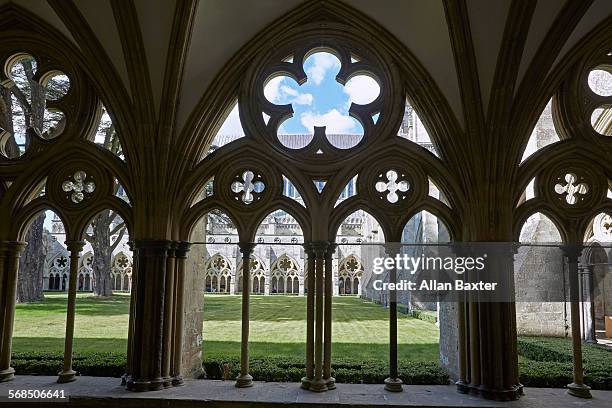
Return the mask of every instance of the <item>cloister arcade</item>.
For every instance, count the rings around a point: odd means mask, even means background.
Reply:
[[[108,209],[125,220],[134,256],[113,258],[114,287],[132,288],[125,382],[128,391],[152,391],[180,385],[203,364],[192,348],[199,333],[185,328],[194,323],[185,318],[201,307],[201,292],[195,295],[196,268],[190,256],[207,243],[202,223],[212,211],[223,213],[235,227],[234,258],[209,253],[204,269],[205,291],[235,293],[241,295],[241,368],[236,387],[253,386],[249,368],[249,307],[251,294],[286,293],[306,296],[306,346],[303,388],[320,393],[336,387],[332,372],[332,296],[360,293],[365,266],[356,255],[337,256],[345,246],[338,230],[355,211],[367,211],[380,227],[372,243],[402,243],[405,226],[423,210],[444,224],[449,242],[519,242],[523,225],[534,213],[545,215],[557,228],[561,242],[555,243],[564,256],[571,291],[577,293],[579,261],[594,229],[610,231],[612,172],[612,92],[597,93],[588,80],[595,69],[611,76],[610,27],[608,11],[561,54],[561,49],[592,2],[567,2],[530,61],[520,63],[535,4],[513,0],[488,78],[490,85],[483,96],[464,2],[442,1],[439,6],[448,23],[450,63],[432,66],[382,24],[346,2],[308,0],[256,29],[205,82],[185,70],[196,6],[194,1],[176,1],[167,55],[154,62],[147,59],[133,1],[115,1],[108,7],[117,23],[117,40],[126,48],[118,70],[74,2],[49,0],[46,10],[55,16],[53,25],[27,8],[11,3],[0,6],[0,82],[5,93],[24,93],[12,70],[23,57],[36,63],[29,89],[48,93],[40,113],[48,120],[27,124],[22,135],[0,120],[0,380],[9,382],[16,374],[10,364],[17,274],[29,227],[42,211],[54,211],[64,224],[68,259],[55,259],[47,286],[68,290],[65,364],[58,381],[73,381],[72,352],[76,292],[91,287],[88,254],[83,254],[84,236],[94,216]],[[454,351],[450,360],[458,391],[498,400],[518,399],[523,393],[518,371],[516,304],[512,302],[482,302],[470,296],[446,308],[445,339]],[[282,133],[282,126],[296,118],[297,103],[274,103],[264,89],[276,77],[300,87],[316,78],[304,69],[305,60],[320,52],[330,54],[339,61],[334,87],[350,88],[351,81],[373,81],[377,90],[366,100],[350,100],[343,120],[358,122],[358,133],[344,134],[316,124],[308,135]],[[299,227],[299,236],[287,235],[288,243],[304,253],[304,265],[292,254],[281,254],[272,262],[255,254],[266,242],[258,241],[258,229],[269,214],[279,211],[291,216]],[[581,375],[581,307],[575,296],[570,303],[575,375],[569,391],[576,396],[590,395]],[[397,294],[389,292],[389,373],[384,386],[388,391],[402,391],[397,362]],[[551,113],[559,139],[524,156],[534,126],[551,99]],[[431,146],[398,136],[409,102],[427,131]],[[236,104],[244,136],[211,150],[215,135]],[[108,149],[95,134],[105,106],[117,129],[121,149]],[[449,96],[438,71],[453,66],[457,90]],[[56,74],[69,77],[69,86],[60,97],[51,92]],[[287,179],[302,199],[286,195]],[[193,105],[180,99],[193,89],[200,93],[190,96]],[[156,66],[166,69],[151,79]],[[350,195],[344,189],[354,180]]]

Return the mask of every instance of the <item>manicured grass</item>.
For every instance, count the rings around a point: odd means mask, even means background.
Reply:
[[[251,371],[259,380],[274,381],[299,381],[303,373],[306,331],[306,298],[294,296],[252,296],[250,333]],[[387,375],[388,343],[388,311],[380,306],[354,297],[335,297],[333,301],[333,374],[343,382],[356,382],[381,383]],[[78,294],[75,339],[75,367],[86,375],[118,376],[124,373],[129,304],[129,295],[119,294],[107,299],[98,299],[89,294]],[[48,293],[44,302],[17,306],[14,335],[14,365],[21,373],[53,375],[61,368],[62,359],[66,301],[66,294]],[[222,378],[223,363],[231,363],[233,378],[239,368],[241,296],[205,295],[203,304],[204,328],[203,359],[209,378]],[[435,324],[401,314],[398,318],[398,332],[400,375],[408,384],[445,384],[449,379],[438,363],[438,330]],[[537,387],[563,387],[572,380],[571,342],[568,338],[520,337],[518,346],[520,379],[524,385]],[[583,344],[583,357],[586,383],[597,389],[612,389],[612,350],[601,346]],[[427,320],[433,320],[433,316],[423,313]]]
[[[252,296],[251,301],[250,348],[252,357],[263,357],[267,355],[281,356],[305,355],[306,323],[306,298],[297,296]],[[388,355],[388,311],[380,306],[356,297],[334,297],[333,302],[333,326],[332,330],[333,342],[332,352],[334,358],[348,358],[386,360]],[[204,308],[204,356],[209,357],[218,354],[239,356],[240,351],[240,298],[236,296],[222,295],[205,295]],[[399,358],[414,361],[438,361],[438,330],[436,325],[400,314],[398,321],[398,346]]]
[[[90,294],[77,294],[77,301],[75,322],[74,349],[77,353],[126,351],[127,341],[127,331],[129,315],[129,302],[130,298],[128,294],[117,294],[109,298],[96,298]],[[13,351],[39,351],[62,352],[64,348],[64,343],[67,294],[45,292],[45,301],[27,304],[17,304],[16,310],[13,339]]]
[[[250,346],[252,357],[279,356],[303,356],[305,352],[306,326],[306,298],[297,296],[253,296],[251,306]],[[386,361],[388,354],[388,311],[380,306],[355,297],[334,297],[333,302],[333,358],[350,357],[360,359],[373,359]],[[126,347],[129,305],[129,295],[117,294],[107,299],[98,299],[89,294],[79,294],[77,300],[77,311],[75,327],[75,353],[124,351]],[[14,348],[15,352],[43,351],[62,352],[65,326],[66,294],[46,293],[44,302],[18,305],[15,319]],[[241,309],[240,296],[218,295],[205,295],[203,308],[204,318],[204,358],[217,355],[240,356]],[[433,324],[400,314],[398,324],[399,358],[413,361],[438,361],[438,328]]]

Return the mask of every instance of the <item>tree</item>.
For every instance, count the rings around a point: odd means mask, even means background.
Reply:
[[[92,265],[94,282],[93,289],[95,296],[112,296],[112,253],[117,248],[126,232],[125,222],[115,212],[108,210],[104,210],[96,216],[92,222],[91,227],[85,238],[92,246],[94,256]],[[96,138],[103,146],[115,154],[121,155],[121,145],[113,124],[104,107]],[[116,182],[114,192],[116,196],[119,193],[124,194],[120,189],[120,185]],[[115,237],[114,241],[111,240]]]
[[[36,71],[36,61],[31,57],[27,56],[18,60],[11,68],[11,82],[6,83],[0,92],[0,141],[4,141],[0,149],[8,158],[16,158],[30,146],[30,135],[34,132],[44,138],[52,138],[62,132],[66,120],[61,112],[46,109],[46,99],[57,99],[67,92],[69,85],[69,79],[64,76],[56,76],[48,82],[49,86],[43,86],[34,79]],[[43,274],[46,256],[46,248],[43,238],[45,214],[43,213],[34,219],[26,235],[27,246],[21,259],[18,277],[17,302],[28,302],[43,300]]]

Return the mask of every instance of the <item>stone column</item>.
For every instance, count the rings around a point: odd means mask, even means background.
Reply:
[[[324,332],[324,355],[323,378],[326,383],[327,389],[331,390],[336,388],[335,380],[331,375],[331,362],[332,340],[332,310],[333,284],[333,255],[337,246],[335,243],[330,243],[325,254],[325,309]]]
[[[316,392],[326,391],[328,389],[326,382],[323,378],[323,343],[324,303],[324,266],[325,254],[329,245],[328,241],[315,241],[312,245],[315,255],[315,336],[314,359],[314,377],[311,385],[309,389]]]
[[[137,279],[136,279],[138,267],[138,258],[135,253],[134,241],[129,241],[128,244],[133,253],[132,274],[130,280],[130,307],[129,316],[128,333],[127,356],[126,372],[122,377],[121,385],[125,387],[132,371],[131,367],[132,365],[132,345],[134,325],[134,315],[136,307],[136,299],[137,295],[136,284]]]
[[[24,242],[2,241],[0,245],[0,324],[2,324],[2,329],[0,337],[0,382],[10,381],[14,379],[15,370],[10,366],[12,347],[12,338],[17,286],[17,277],[19,265],[19,259],[26,245]]]
[[[66,383],[76,380],[76,373],[72,368],[73,343],[75,314],[76,300],[77,282],[80,255],[85,243],[81,241],[74,241],[70,242],[66,242],[67,248],[70,253],[70,271],[68,289],[68,296],[66,322],[65,335],[65,344],[63,369],[58,376],[57,383]]]
[[[239,243],[240,250],[242,254],[242,263],[243,269],[242,274],[243,278],[242,297],[242,315],[241,358],[241,367],[240,374],[237,378],[235,386],[240,388],[251,387],[253,384],[252,377],[249,373],[249,327],[250,323],[249,310],[249,305],[251,288],[250,285],[251,281],[250,276],[250,260],[255,244],[249,243]]]
[[[581,323],[582,339],[587,343],[593,344],[597,343],[595,323],[594,300],[593,273],[593,265],[587,265],[579,268],[579,283],[581,298],[580,297],[581,313]]]
[[[175,288],[174,292],[175,296],[175,304],[174,327],[173,332],[174,336],[173,343],[173,353],[171,373],[172,379],[172,385],[179,386],[184,384],[182,373],[182,356],[183,352],[184,320],[185,288],[185,275],[187,254],[191,246],[191,242],[182,241],[177,243],[175,253]]]
[[[313,248],[311,243],[307,242],[304,245],[306,258],[307,276],[307,315],[306,354],[306,365],[305,369],[306,373],[305,377],[301,381],[302,388],[309,389],[312,383],[314,376],[314,336],[315,330],[314,326],[315,316],[314,306],[315,284],[315,260]]]
[[[385,390],[393,392],[402,392],[402,381],[398,375],[398,358],[397,335],[397,290],[390,290],[389,293],[389,355],[389,377],[385,381]],[[389,283],[394,284],[397,282],[397,272],[394,266],[393,268],[389,270]],[[385,255],[388,257],[395,257],[394,253],[387,250]]]
[[[583,379],[583,368],[581,343],[580,306],[578,260],[582,251],[582,247],[578,245],[567,245],[563,247],[563,251],[568,263],[568,272],[570,292],[570,307],[572,336],[573,354],[573,383],[567,385],[569,394],[577,397],[586,398],[591,398],[590,387],[584,384]]]
[[[133,322],[133,330],[131,334],[131,357],[129,377],[126,389],[134,391],[150,391],[163,389],[164,383],[162,376],[163,356],[168,351],[164,351],[164,325],[165,307],[171,307],[165,303],[165,288],[167,268],[167,254],[173,242],[166,240],[136,240],[135,245],[135,255],[138,259],[135,284],[136,290],[135,310],[132,316]]]
[[[502,282],[508,298],[506,301],[483,301],[483,292],[470,293],[467,298],[465,318],[468,329],[465,334],[464,350],[466,361],[466,382],[457,384],[458,392],[476,394],[488,399],[501,400],[514,400],[519,398],[522,393],[522,386],[518,380],[518,358],[516,340],[516,327],[515,302],[508,300],[513,297],[513,285],[504,279],[513,279],[513,253],[511,249],[505,247],[501,245],[487,248],[488,254],[486,271],[488,276],[495,276],[499,278],[500,286]],[[467,281],[477,281],[478,277],[466,273],[463,278]],[[494,281],[488,277],[487,281]]]
[[[171,367],[173,359],[174,321],[174,316],[176,315],[175,294],[176,264],[175,254],[178,244],[177,242],[172,242],[167,252],[165,282],[165,292],[164,297],[165,301],[164,314],[163,339],[163,347],[162,374],[163,386],[168,387],[172,385],[173,380],[171,376]]]

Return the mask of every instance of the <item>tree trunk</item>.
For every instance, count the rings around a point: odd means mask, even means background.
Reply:
[[[43,242],[43,232],[45,216],[43,213],[34,220],[26,236],[26,240],[28,243],[20,260],[17,291],[17,302],[22,303],[40,301],[44,299],[43,288],[43,274],[46,257],[46,246]]]
[[[111,223],[114,218],[108,209],[96,216],[92,224],[93,228],[91,243],[94,255],[93,260],[93,275],[94,279],[93,290],[95,296],[112,296],[112,279],[111,266],[112,252],[110,232]]]
[[[18,277],[17,301],[21,303],[26,302],[39,301],[44,299],[43,288],[43,276],[46,257],[46,246],[43,241],[45,213],[43,213],[34,220],[26,236],[27,246],[21,259]],[[34,71],[31,61],[22,61],[24,70],[30,89],[31,101],[29,105],[22,95],[17,98],[20,102],[25,115],[25,127],[33,127],[42,131],[44,122],[45,98],[44,88],[34,78]],[[15,86],[11,90],[15,94],[22,92]],[[4,94],[5,99],[8,103],[8,95]],[[26,140],[27,145],[30,142]],[[15,146],[11,147],[13,151]]]

